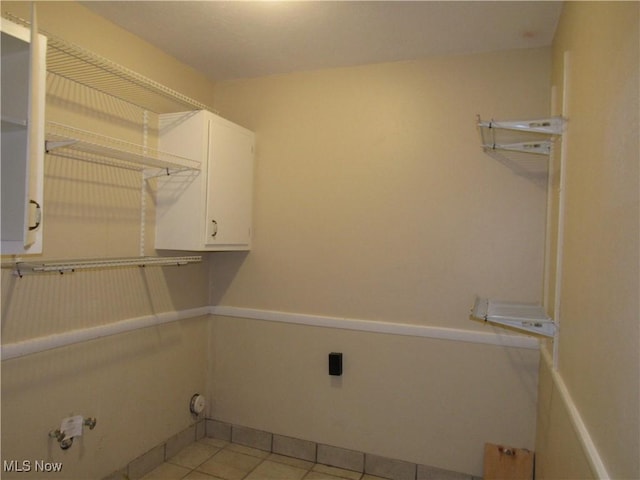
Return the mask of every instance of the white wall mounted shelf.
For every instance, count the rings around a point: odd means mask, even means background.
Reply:
[[[552,319],[547,316],[542,306],[526,304],[506,302],[501,302],[489,299],[477,297],[470,314],[474,318],[532,333],[549,337],[554,337],[556,330],[556,326]]]
[[[142,146],[132,143],[54,122],[47,122],[41,143],[46,152],[60,157],[140,171],[143,182],[149,178],[187,171],[199,174],[202,162],[147,147],[148,112],[159,114],[195,110],[212,110],[209,106],[157,82],[139,73],[50,33],[38,29],[37,25],[9,13],[3,13],[4,18],[27,29],[46,35],[47,74],[60,77],[132,105],[144,111],[142,128]],[[202,257],[162,257],[157,259],[144,256],[145,222],[145,188],[143,184],[141,191],[140,257],[125,259],[111,259],[86,261],[48,262],[36,264],[26,263],[15,263],[18,274],[57,271],[61,273],[90,268],[106,268],[115,266],[183,264],[185,258],[190,262]],[[24,123],[19,119],[4,115],[2,123],[3,129]]]
[[[62,260],[58,261],[26,262],[18,261],[5,264],[2,267],[10,267],[14,269],[14,275],[21,277],[28,274],[49,273],[72,273],[77,271],[124,267],[170,266],[180,266],[192,263],[197,263],[202,260],[202,256],[174,256],[170,257],[126,257],[102,259]]]
[[[203,109],[213,111],[209,106],[172,89],[119,64],[43,30],[39,31],[48,37],[47,62],[47,71],[51,73],[128,102],[145,110],[157,113],[165,113],[181,111],[187,109],[199,110]],[[30,22],[5,12],[2,16],[30,28]]]
[[[162,113],[182,110],[186,108],[197,109],[211,109],[207,105],[188,97],[140,74],[114,62],[54,36],[50,36],[48,53],[48,71],[65,78],[82,84],[100,92],[122,99],[143,109],[157,113]]]
[[[46,122],[45,151],[60,156],[88,162],[104,164],[135,170],[143,170],[148,168],[159,169],[164,175],[189,170],[200,170],[200,162],[190,159],[158,150],[68,126],[53,122]],[[145,171],[145,178],[155,175]]]

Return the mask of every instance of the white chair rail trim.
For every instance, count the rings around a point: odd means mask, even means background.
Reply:
[[[144,328],[186,319],[200,317],[209,314],[302,325],[408,336],[422,337],[528,349],[539,349],[539,341],[536,337],[517,334],[503,333],[492,327],[492,331],[484,332],[470,330],[369,320],[303,314],[225,306],[205,306],[192,309],[168,312],[122,320],[108,324],[43,336],[2,345],[1,350],[1,359],[6,360],[20,357],[52,349]]]
[[[39,337],[13,343],[2,345],[1,350],[1,359],[6,360],[20,357],[56,348],[70,345],[143,328],[159,325],[185,319],[208,315],[210,308],[207,306],[186,310],[167,312],[122,320],[108,324]]]
[[[338,317],[313,315],[256,309],[252,309],[226,306],[211,306],[211,313],[215,315],[245,318],[285,323],[379,333],[431,338],[529,349],[539,349],[539,339],[528,335],[505,333],[495,327],[489,327],[491,331],[483,332],[472,330],[379,321]]]

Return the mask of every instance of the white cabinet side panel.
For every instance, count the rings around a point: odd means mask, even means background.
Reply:
[[[30,207],[36,203],[42,207],[43,197],[44,123],[44,101],[45,97],[44,78],[46,74],[46,36],[36,35],[36,44],[31,44],[29,30],[2,18],[1,24],[2,36],[1,49],[2,53],[1,80],[2,85],[1,170],[1,214],[2,254],[36,254],[42,252],[42,222],[41,211]]]
[[[201,171],[191,171],[158,178],[156,213],[156,237],[155,248],[160,249],[191,250],[202,250],[203,224],[202,220],[205,214],[206,188],[204,180],[207,174],[206,150],[207,138],[204,112],[161,115],[160,120],[160,130],[159,149],[164,151],[196,160],[202,162]]]

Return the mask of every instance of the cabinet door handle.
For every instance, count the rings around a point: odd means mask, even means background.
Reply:
[[[30,225],[29,227],[29,231],[31,231],[35,230],[40,226],[42,214],[42,210],[40,205],[35,200],[31,199],[30,199],[29,203],[35,205],[35,209],[36,209],[34,217],[35,217],[35,225]]]
[[[212,223],[211,237],[215,237],[217,235],[218,231],[218,225],[216,220],[212,220],[211,219]]]

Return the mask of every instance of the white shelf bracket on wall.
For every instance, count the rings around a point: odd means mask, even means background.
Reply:
[[[505,121],[483,120],[477,114],[477,125],[481,138],[483,151],[493,156],[494,150],[501,150],[550,156],[554,139],[564,132],[565,120],[561,117],[554,117],[538,119]],[[477,319],[534,334],[555,338],[558,331],[557,325],[546,313],[542,306],[507,302],[501,302],[484,298],[477,298],[471,311],[471,317]],[[497,141],[497,131],[505,141]],[[529,138],[521,138],[524,134]]]
[[[564,126],[564,120],[560,117],[555,117],[533,120],[498,121],[493,120],[487,121],[482,121],[478,115],[478,126],[480,127],[492,129],[492,128],[521,131],[554,135],[558,135],[562,134]]]
[[[551,150],[551,142],[547,140],[542,141],[520,142],[501,144],[502,143],[488,144],[483,144],[483,148],[498,150],[514,151],[526,153],[549,155]]]
[[[77,140],[63,140],[59,141],[51,140],[45,140],[45,152],[49,153],[54,150],[60,148],[68,147],[78,142]]]
[[[505,143],[497,141],[496,136],[496,130],[503,130],[550,136],[551,137],[562,134],[564,127],[564,119],[560,117],[555,117],[531,120],[497,121],[493,120],[483,121],[479,115],[477,117],[477,125],[479,129],[482,142],[482,146],[484,150],[502,150],[545,155],[549,155],[551,151],[552,138],[548,138],[537,140]]]
[[[536,305],[524,304],[505,302],[500,302],[489,299],[477,297],[471,312],[472,317],[483,321],[505,326],[532,333],[549,337],[554,337],[556,332],[556,326],[552,319],[547,316],[542,306]]]

